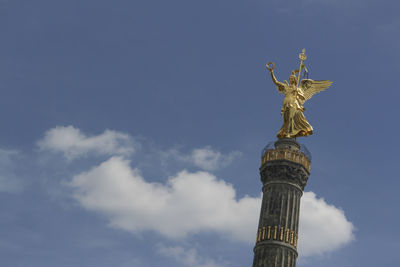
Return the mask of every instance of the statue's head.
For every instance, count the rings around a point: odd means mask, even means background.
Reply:
[[[292,73],[289,78],[289,83],[290,85],[295,84],[297,85],[297,82],[296,71],[292,71]]]

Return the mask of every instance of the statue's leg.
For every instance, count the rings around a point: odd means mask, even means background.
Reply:
[[[283,122],[282,126],[277,135],[278,138],[287,138],[289,131],[290,119],[289,112],[289,108],[284,108],[286,109],[282,110],[282,116]]]
[[[299,110],[298,109],[294,115],[293,120],[294,126],[296,130],[296,137],[299,136],[307,136],[312,134],[313,133],[313,129],[306,119],[302,111]]]
[[[296,129],[294,121],[294,118],[296,110],[296,109],[291,107],[287,110],[288,114],[288,125],[287,138],[291,138],[295,136],[296,134]]]

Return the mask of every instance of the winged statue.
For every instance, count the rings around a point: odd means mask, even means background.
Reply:
[[[332,82],[328,80],[318,80],[306,79],[302,79],[299,84],[301,70],[306,66],[302,63],[306,59],[305,52],[305,48],[299,56],[301,61],[299,70],[292,71],[292,73],[289,78],[289,84],[286,80],[283,83],[278,81],[274,74],[275,63],[269,61],[266,66],[270,73],[273,83],[277,86],[277,90],[285,96],[283,102],[281,113],[283,120],[283,124],[277,135],[278,138],[294,138],[302,136],[307,136],[313,134],[313,128],[306,119],[303,113],[305,109],[303,106],[304,103],[317,93],[323,91],[331,86]]]

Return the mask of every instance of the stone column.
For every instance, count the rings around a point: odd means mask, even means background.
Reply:
[[[293,139],[279,139],[275,144],[275,149],[269,149],[262,156],[262,164],[260,168],[261,180],[263,184],[263,197],[254,253],[253,267],[296,267],[297,252],[300,200],[309,175],[310,161],[310,156],[307,157],[300,149],[300,145]]]

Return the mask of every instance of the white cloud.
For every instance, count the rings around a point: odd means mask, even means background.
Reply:
[[[19,156],[19,152],[14,150],[0,149],[0,191],[5,192],[17,192],[21,190],[23,186],[22,181],[17,175],[16,172],[17,165],[16,163]]]
[[[226,155],[224,155],[218,151],[212,149],[211,147],[207,146],[208,147],[193,150],[190,158],[195,165],[205,170],[209,170],[209,171],[218,169],[219,168],[224,167],[230,164],[234,159],[240,155],[240,153],[238,152],[232,152]]]
[[[354,232],[354,227],[352,223],[347,220],[343,211],[332,205],[327,204],[321,197],[319,200],[313,192],[305,192],[301,200],[299,235],[299,245],[300,255],[305,257],[335,250],[340,247],[348,243],[354,239],[353,230]]]
[[[159,152],[159,153],[164,161],[167,160],[174,159],[186,163],[192,164],[202,169],[207,171],[211,171],[226,167],[234,160],[239,157],[241,153],[237,151],[231,152],[227,154],[224,154],[216,150],[209,146],[195,149],[189,154],[185,154],[176,149],[172,149],[167,151],[163,151]]]
[[[172,247],[159,246],[158,252],[165,256],[170,257],[174,259],[185,266],[194,267],[219,267],[226,266],[222,263],[217,263],[215,260],[199,256],[197,250],[193,249],[186,249],[182,247],[178,246]]]
[[[58,126],[51,129],[46,132],[43,139],[38,142],[40,149],[63,153],[66,158],[71,159],[77,158],[92,153],[100,155],[129,155],[134,151],[132,139],[128,134],[110,130],[105,130],[102,134],[91,136],[87,136],[78,129],[72,126]]]
[[[169,178],[165,184],[147,182],[142,176],[139,170],[131,168],[130,161],[125,158],[133,152],[133,140],[128,134],[107,130],[100,135],[88,136],[72,126],[56,127],[46,132],[44,138],[37,143],[42,150],[61,152],[70,160],[90,153],[114,156],[88,171],[77,175],[67,184],[74,189],[74,197],[84,208],[101,213],[109,219],[111,226],[128,231],[135,234],[144,231],[154,231],[168,238],[181,239],[189,235],[205,231],[218,233],[229,239],[249,243],[254,243],[261,201],[261,197],[237,197],[233,186],[205,171],[191,172],[184,170]],[[299,250],[302,256],[316,255],[335,250],[353,240],[354,227],[346,218],[342,210],[326,203],[323,199],[318,199],[313,192],[305,192],[301,202]],[[235,152],[225,155],[208,146],[200,149],[195,149],[189,154],[185,155],[176,150],[172,150],[162,153],[161,157],[171,157],[187,163],[193,164],[205,170],[214,170],[227,165],[241,153]],[[10,158],[17,152],[0,150],[0,185],[0,190],[10,190],[17,185],[9,171],[7,180],[1,172],[11,165]],[[187,263],[199,256],[194,251],[188,252]],[[171,252],[183,253],[182,249],[163,248],[163,253]],[[202,266],[209,266],[202,261],[196,260]]]
[[[137,169],[132,169],[128,160],[118,157],[113,157],[108,160],[86,172],[75,176],[69,184],[75,189],[75,198],[84,208],[101,213],[109,218],[111,226],[134,233],[151,230],[156,232],[168,238],[177,239],[203,231],[212,231],[234,240],[251,243],[255,242],[255,235],[259,214],[261,199],[247,196],[238,199],[233,186],[207,172],[195,172],[181,171],[176,175],[169,178],[166,184],[152,183],[146,182]],[[322,199],[317,199],[313,192],[306,192],[302,198],[299,249],[303,256],[310,256],[334,250],[350,242],[353,238],[353,226],[345,217],[343,211],[327,203]]]
[[[253,237],[257,217],[259,198],[244,197],[238,200],[235,199],[235,190],[231,185],[206,172],[191,173],[184,171],[169,179],[166,185],[146,182],[141,176],[138,170],[131,170],[128,161],[120,157],[113,157],[107,161],[87,172],[75,176],[69,185],[76,189],[75,197],[85,208],[101,212],[109,216],[112,226],[126,230],[134,233],[145,230],[154,230],[169,238],[182,238],[191,233],[202,231],[216,231],[228,235],[232,238],[248,242],[249,236]],[[249,229],[249,225],[255,226]]]

